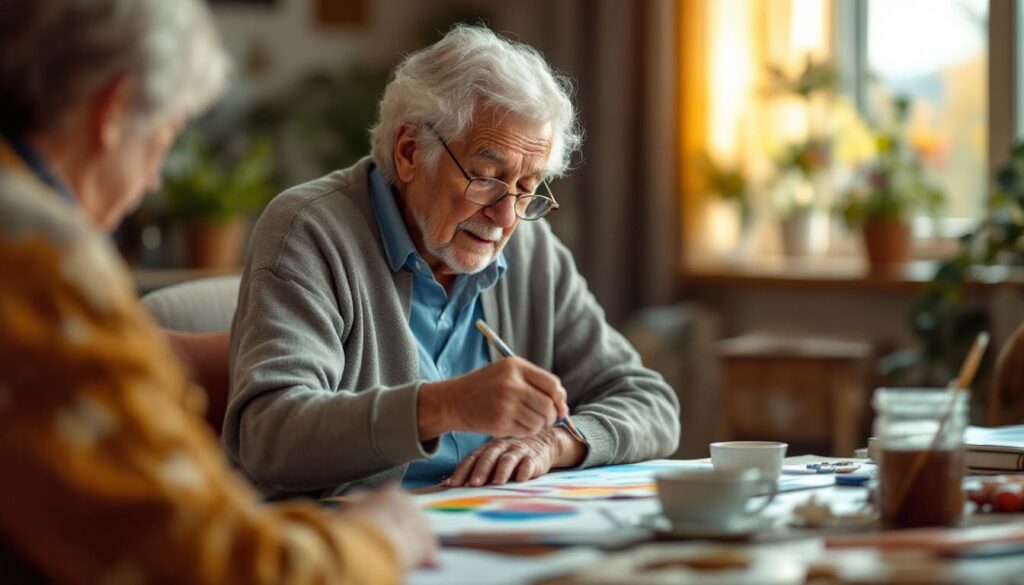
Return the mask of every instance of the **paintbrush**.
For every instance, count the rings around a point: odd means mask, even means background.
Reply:
[[[482,320],[478,320],[474,323],[484,336],[499,353],[506,357],[512,357],[515,355],[505,342]],[[556,425],[565,427],[574,438],[584,444],[588,444],[585,438],[568,417],[563,417],[556,420]]]

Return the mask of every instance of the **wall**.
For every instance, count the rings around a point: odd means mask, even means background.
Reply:
[[[451,8],[456,2],[441,0],[425,2],[406,0],[367,0],[366,22],[360,25],[342,26],[324,26],[316,22],[316,0],[280,0],[272,7],[219,4],[212,10],[228,49],[242,70],[246,92],[261,96],[283,90],[308,71],[321,68],[339,68],[354,62],[393,63],[406,53],[420,46],[424,25]],[[244,75],[247,62],[253,50],[262,50],[268,61],[266,70],[257,76]]]

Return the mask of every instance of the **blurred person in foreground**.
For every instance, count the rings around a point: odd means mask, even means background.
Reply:
[[[407,497],[392,489],[366,495],[362,503],[340,512],[327,511],[312,503],[262,505],[253,490],[230,470],[214,437],[195,410],[203,402],[164,338],[138,304],[128,274],[104,235],[159,182],[158,171],[170,145],[188,120],[206,107],[226,86],[229,65],[206,8],[197,0],[4,0],[0,5],[0,326],[0,461],[6,474],[0,484],[0,572],[5,579],[87,583],[398,583],[404,570],[429,559],[436,545],[423,517]]]
[[[396,68],[380,102],[378,122],[371,132],[372,153],[354,165],[286,191],[270,204],[255,227],[246,260],[231,339],[232,388],[222,437],[229,453],[259,486],[275,496],[332,494],[400,479],[406,487],[500,484],[531,479],[556,468],[593,467],[667,456],[678,448],[679,408],[676,395],[659,374],[644,367],[632,345],[610,326],[568,251],[543,218],[559,206],[547,181],[566,172],[570,157],[581,141],[568,80],[556,74],[534,48],[502,38],[486,28],[459,25],[434,44],[410,55]],[[490,324],[518,356],[498,359],[474,324],[480,318]],[[583,441],[554,422],[567,416],[582,433]],[[560,205],[593,205],[585,199]]]

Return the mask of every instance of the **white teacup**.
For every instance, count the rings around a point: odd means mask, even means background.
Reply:
[[[710,527],[729,528],[746,521],[763,511],[774,498],[777,491],[776,482],[770,478],[764,478],[758,470],[750,469],[720,471],[708,469],[695,469],[662,474],[655,476],[663,514],[675,524],[692,526],[701,525]],[[752,497],[768,494],[765,502],[753,510],[747,510],[747,501]]]
[[[787,443],[766,441],[728,441],[711,443],[710,448],[711,459],[715,470],[758,469],[762,472],[762,477],[775,480],[780,477],[784,458],[788,447]]]

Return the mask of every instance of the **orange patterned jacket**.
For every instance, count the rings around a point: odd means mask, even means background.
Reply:
[[[18,582],[29,576],[57,582],[99,584],[171,583],[396,583],[402,578],[394,552],[380,533],[365,523],[334,521],[316,504],[266,505],[228,466],[219,445],[193,405],[204,402],[188,384],[181,365],[137,301],[128,273],[103,235],[92,229],[81,214],[35,177],[9,145],[0,141],[0,510],[0,575]],[[30,573],[13,574],[15,563]]]

